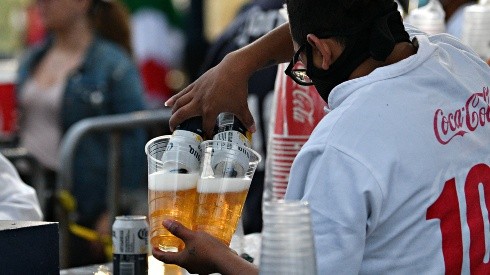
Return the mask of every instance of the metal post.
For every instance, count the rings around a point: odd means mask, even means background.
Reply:
[[[90,133],[97,132],[112,133],[130,129],[143,128],[150,126],[161,124],[163,128],[168,128],[168,124],[171,114],[171,109],[161,109],[163,110],[133,112],[135,113],[102,116],[84,119],[71,126],[63,138],[60,149],[60,159],[61,167],[59,173],[57,185],[57,191],[59,195],[64,191],[72,192],[73,187],[73,165],[76,150],[81,140]],[[69,244],[70,238],[68,225],[72,217],[68,217],[68,213],[57,204],[57,213],[60,224],[60,267],[64,268],[68,267]],[[118,192],[120,181],[120,168],[109,170],[108,188],[107,192],[111,216],[116,215],[119,201]],[[120,137],[116,137],[115,140],[111,140],[109,160],[118,167],[120,167],[120,155],[118,151],[120,150]]]
[[[108,179],[107,198],[106,196],[109,217],[109,221],[113,221],[120,212],[119,211],[118,199],[120,198],[120,190],[119,185],[121,178],[121,132],[113,132],[110,137],[109,161],[108,165],[109,169],[108,174]]]

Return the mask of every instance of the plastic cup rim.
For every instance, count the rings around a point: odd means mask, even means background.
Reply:
[[[209,148],[208,144],[216,143],[220,142],[218,143],[229,145],[233,145],[230,147],[237,146],[252,153],[256,158],[256,160],[250,162],[259,163],[260,163],[262,159],[261,155],[257,152],[251,148],[246,147],[239,144],[227,141],[215,140],[206,140],[201,143],[201,146],[205,155],[205,148]]]
[[[149,150],[150,145],[154,143],[159,140],[163,140],[165,139],[169,140],[172,136],[173,135],[164,135],[160,136],[153,138],[146,143],[145,146],[145,153],[147,156],[147,157],[151,158],[154,162],[163,164],[163,162],[162,161],[157,159],[152,156],[151,155],[148,150]]]

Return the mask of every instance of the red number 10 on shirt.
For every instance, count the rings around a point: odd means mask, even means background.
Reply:
[[[490,263],[484,259],[486,251],[485,238],[484,217],[489,218],[487,207],[490,206],[490,167],[485,164],[478,164],[471,168],[467,176],[464,187],[467,221],[470,233],[470,271],[472,275],[490,274]],[[438,199],[428,208],[426,218],[427,220],[434,219],[439,219],[442,236],[442,247],[445,264],[446,274],[461,274],[463,259],[463,245],[462,232],[459,203],[456,188],[456,180],[453,178],[446,182],[442,192]],[[484,207],[480,206],[480,201],[484,202]],[[484,209],[487,213],[483,213]]]

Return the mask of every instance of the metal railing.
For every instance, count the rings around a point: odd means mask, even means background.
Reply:
[[[70,128],[62,139],[60,151],[60,159],[61,167],[58,176],[57,188],[58,192],[67,191],[71,193],[73,186],[73,166],[76,150],[82,139],[90,133],[97,132],[105,132],[110,134],[109,145],[109,163],[107,195],[107,204],[110,221],[113,221],[118,212],[118,205],[121,165],[121,155],[120,157],[122,131],[130,129],[143,128],[163,124],[163,128],[168,128],[168,124],[171,114],[170,108],[156,111],[144,111],[125,114],[111,115],[89,118],[79,121]],[[60,225],[60,263],[62,268],[67,267],[67,261],[69,252],[69,226],[70,218],[65,210],[58,208],[58,213]]]

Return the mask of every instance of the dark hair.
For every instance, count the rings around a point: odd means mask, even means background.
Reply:
[[[463,4],[478,2],[474,0],[440,0],[441,3],[445,12],[446,18],[446,22],[461,6],[465,5]]]
[[[123,48],[132,56],[131,33],[129,21],[129,13],[126,7],[117,1],[115,0],[93,0],[92,8],[89,14],[91,20],[99,35],[118,44]]]
[[[361,28],[366,27],[372,17],[387,7],[395,1],[392,0],[286,0],[292,38],[300,45],[306,43],[306,36],[311,33],[316,35],[320,38],[325,38],[325,36],[334,36],[343,46],[349,39],[349,35],[354,33]]]

